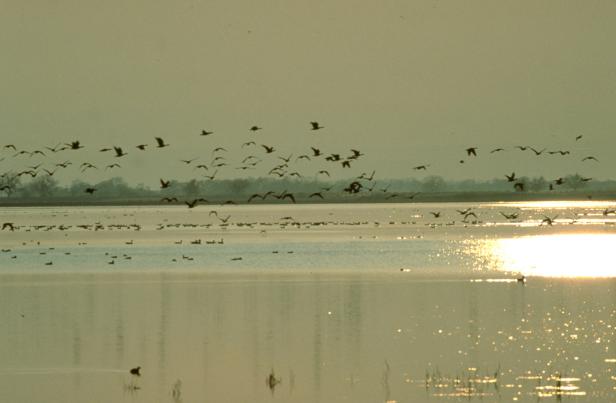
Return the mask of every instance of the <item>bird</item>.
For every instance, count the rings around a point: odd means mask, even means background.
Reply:
[[[117,168],[121,168],[121,166],[117,163],[112,164],[108,165],[104,168],[107,169],[111,169],[117,167]]]
[[[257,198],[261,198],[263,201],[264,197],[264,196],[257,193],[255,193],[248,198],[247,203],[249,203],[253,200]]]
[[[555,220],[558,216],[556,216],[552,218],[548,217],[549,216],[544,216],[543,220],[541,221],[541,225],[546,224],[552,226]]]
[[[520,214],[516,212],[509,214],[504,213],[499,211],[500,214],[504,217],[509,220],[516,219],[517,219],[519,215]]]
[[[494,153],[502,151],[504,151],[504,149],[502,148],[496,148],[490,151],[491,154]]]
[[[593,160],[594,161],[599,162],[599,161],[596,157],[592,156],[586,156],[588,157],[584,157],[581,161]]]
[[[97,191],[97,189],[92,187],[88,187],[83,191],[90,194],[92,194],[90,195],[94,194],[95,191]]]
[[[140,372],[141,366],[138,366],[129,370],[130,374],[138,376],[142,375],[141,374]]]
[[[143,151],[147,146],[147,144],[140,144],[135,147]]]
[[[434,217],[435,218],[439,218],[441,216],[441,212],[430,212],[430,215],[431,213]]]
[[[254,125],[249,129],[254,133],[258,131],[258,130],[262,130],[262,128],[258,126]]]
[[[249,141],[244,143],[243,143],[241,147],[243,148],[247,146],[254,145],[255,145],[257,144],[253,141]]]
[[[204,129],[203,129],[200,134],[202,136],[207,136],[213,134],[213,131],[208,131]]]
[[[546,149],[547,148],[543,148],[542,150],[536,150],[535,148],[531,147],[529,147],[535,154],[537,156],[541,155]]]
[[[319,124],[319,123],[315,121],[311,121],[313,122],[310,122],[311,126],[311,130],[316,131],[314,130],[319,130],[325,127],[320,125]]]
[[[10,222],[4,222],[1,229],[3,230],[8,229],[11,231],[13,231],[15,230],[14,223]]]
[[[478,148],[479,147],[470,147],[466,149],[466,151],[468,156],[475,156],[477,155],[476,152]]]
[[[121,157],[127,155],[127,153],[123,152],[122,148],[114,146],[114,150],[116,153],[116,157]]]
[[[189,164],[196,160],[198,158],[192,158],[194,159],[185,160],[183,159],[179,161],[183,162],[188,165]]]
[[[321,199],[325,199],[324,198],[321,192],[315,192],[311,194],[310,193],[309,198],[316,197],[320,197]]]
[[[427,167],[431,166],[428,164],[425,165],[421,165],[413,167],[414,170],[427,170]]]
[[[511,172],[513,173],[510,175],[505,174],[506,178],[507,178],[508,182],[514,182],[516,178],[515,177],[515,172]]]
[[[73,141],[70,143],[65,143],[65,149],[77,150],[85,147],[80,144],[80,141]]]
[[[468,207],[470,208],[467,208],[463,210],[456,209],[457,212],[462,215],[465,215],[470,212],[472,208]]]
[[[214,153],[222,151],[227,152],[227,149],[223,147],[217,147],[211,152]]]
[[[517,148],[522,151],[524,151],[528,149],[528,146],[518,146],[514,147]]]
[[[194,208],[197,204],[199,201],[199,199],[195,199],[191,201],[185,201],[185,203],[188,207],[189,208]]]
[[[168,144],[166,144],[163,139],[159,137],[155,137],[155,139],[157,143],[157,147],[160,148],[166,147],[170,145]]]
[[[341,162],[343,168],[350,168],[350,161],[348,160],[346,160]]]
[[[266,153],[271,153],[275,150],[273,146],[269,147],[271,146],[263,145],[264,144],[260,145],[265,149]]]
[[[575,137],[575,141],[577,141],[581,139],[582,139],[583,135],[579,135]]]
[[[321,155],[321,150],[314,147],[309,147],[311,148],[313,152],[313,156],[316,157]]]
[[[566,181],[561,177],[560,177],[556,179],[555,178],[554,183],[557,185],[561,185]]]
[[[170,180],[166,181],[165,182],[162,178],[160,179],[161,189],[167,188],[169,187],[171,182]]]
[[[327,170],[319,170],[318,173],[319,174],[327,175],[329,178],[330,174]]]

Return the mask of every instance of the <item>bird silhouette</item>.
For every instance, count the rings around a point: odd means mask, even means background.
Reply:
[[[254,145],[255,145],[257,144],[253,141],[249,141],[244,143],[243,143],[241,147],[243,148],[247,146]]]
[[[92,187],[87,187],[85,190],[85,192],[91,194],[91,195],[94,194],[95,191],[97,191],[97,189]]]
[[[432,212],[431,210],[430,215],[431,213],[434,217],[435,218],[439,218],[441,216],[441,212]]]
[[[311,126],[311,130],[316,131],[314,130],[319,130],[325,127],[319,125],[319,123],[315,121],[311,121],[313,122],[310,122]]]
[[[164,197],[160,200],[162,201],[165,201],[169,203],[174,202],[178,202],[178,199],[175,197]]]
[[[213,131],[207,131],[204,129],[203,129],[200,134],[202,136],[207,136],[213,134]]]
[[[266,153],[272,153],[276,150],[275,149],[272,145],[271,147],[266,145],[262,145],[264,144],[260,145],[265,149]]]
[[[584,157],[581,161],[586,161],[590,160],[598,162],[600,161],[595,157],[593,156],[586,156],[588,157]]]
[[[413,167],[414,170],[427,170],[427,167],[431,166],[428,164],[426,165],[421,165]]]
[[[14,231],[15,229],[14,223],[10,222],[4,222],[2,225],[2,230],[9,229],[10,231]]]
[[[143,151],[147,146],[147,144],[140,144],[135,147]]]
[[[537,157],[538,156],[540,155],[547,149],[545,148],[541,149],[543,150],[536,150],[535,148],[531,147],[529,147],[531,151],[533,151]]]
[[[583,135],[579,135],[575,137],[575,141],[577,141],[583,138]]]
[[[478,148],[479,147],[470,147],[466,149],[466,151],[468,156],[477,156],[476,152]]]
[[[169,187],[171,182],[170,180],[166,181],[161,178],[160,180],[161,188],[162,189],[167,188]]]
[[[490,151],[491,155],[493,153],[504,151],[504,149],[502,148],[496,148]]]
[[[262,130],[262,128],[258,126],[254,125],[249,129],[254,133],[258,131],[258,130]]]
[[[321,150],[313,147],[309,147],[312,149],[313,153],[313,157],[316,157],[322,155]]]
[[[140,376],[141,374],[140,372],[141,366],[138,366],[129,370],[130,374],[137,376]]]
[[[507,178],[508,182],[514,182],[516,180],[515,176],[515,172],[511,172],[513,173],[510,175],[505,174],[506,178]]]
[[[169,146],[169,144],[166,144],[162,138],[160,137],[155,137],[155,139],[157,143],[157,148],[161,148]]]
[[[116,153],[116,157],[121,157],[127,155],[127,153],[123,152],[122,148],[114,146],[114,150]]]
[[[510,214],[502,213],[504,212],[499,212],[502,216],[509,220],[516,219],[518,218],[519,214],[520,213],[515,212]]]
[[[324,198],[321,192],[315,192],[311,194],[310,193],[309,198],[315,197],[318,197],[322,199],[324,199]]]
[[[73,141],[69,143],[65,143],[65,149],[77,150],[85,147],[80,144],[80,141]]]
[[[319,169],[318,174],[323,174],[328,176],[329,178],[330,174],[327,170],[320,170]]]

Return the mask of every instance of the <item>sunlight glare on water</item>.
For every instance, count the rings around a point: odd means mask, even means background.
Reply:
[[[526,276],[556,277],[567,278],[579,277],[592,278],[605,278],[616,277],[616,265],[614,261],[612,248],[616,245],[616,234],[555,234],[553,235],[529,236],[501,239],[490,241],[486,244],[486,253],[491,255],[500,262],[499,266],[501,270],[521,273]]]

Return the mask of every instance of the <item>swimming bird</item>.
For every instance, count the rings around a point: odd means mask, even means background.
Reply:
[[[157,148],[161,148],[169,146],[169,144],[166,144],[162,138],[160,137],[155,137],[155,139],[157,143]]]
[[[315,121],[311,121],[313,122],[310,122],[311,126],[311,130],[319,130],[325,127],[320,125],[319,124],[319,123]]]

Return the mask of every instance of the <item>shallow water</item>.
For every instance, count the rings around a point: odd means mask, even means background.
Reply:
[[[15,232],[0,231],[0,324],[0,401],[31,402],[140,402],[209,401],[362,402],[385,401],[412,402],[468,399],[533,401],[558,398],[575,401],[609,402],[616,398],[615,304],[616,268],[608,255],[615,235],[612,215],[603,215],[608,203],[567,204],[477,205],[470,204],[206,207],[199,208],[53,208],[0,210],[0,222],[15,222]],[[471,207],[478,217],[464,223],[456,210]],[[520,212],[517,220],[506,220],[499,212]],[[265,380],[272,371],[279,382],[270,389]],[[559,216],[552,226],[540,223],[544,216]],[[128,369],[141,365],[142,377],[131,376]],[[226,224],[209,211],[231,216]],[[525,284],[514,280],[522,273],[528,276]],[[429,211],[442,212],[437,219]]]

